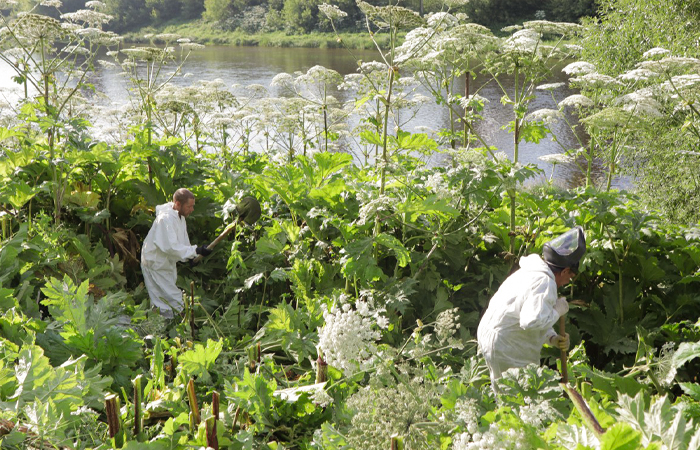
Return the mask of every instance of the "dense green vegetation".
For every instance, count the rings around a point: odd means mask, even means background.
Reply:
[[[657,206],[670,221],[691,224],[700,221],[700,155],[698,151],[698,112],[696,106],[698,92],[696,87],[698,70],[692,59],[683,62],[680,58],[696,58],[700,56],[697,43],[700,38],[700,4],[696,1],[639,1],[601,1],[601,24],[590,21],[588,36],[583,41],[583,59],[594,64],[600,74],[616,77],[626,77],[626,86],[610,86],[620,97],[630,99],[642,109],[658,110],[656,117],[651,123],[633,127],[633,134],[619,152],[619,160],[635,161],[624,165],[625,172],[638,179],[638,192],[647,203]],[[607,83],[600,80],[594,86],[583,85],[584,91],[594,90]],[[658,64],[654,75],[645,74],[644,69],[651,64]],[[628,20],[631,10],[636,20]],[[673,100],[676,95],[682,99],[680,103]],[[654,63],[646,60],[653,59],[660,62]]]
[[[639,57],[645,85],[662,108],[629,94],[642,85],[636,78],[604,76],[580,61],[566,66],[585,94],[558,99],[558,109],[533,110],[534,89],[554,91],[546,79],[556,64],[577,58],[581,48],[567,42],[583,33],[588,58],[593,58],[596,34],[575,24],[529,21],[496,37],[486,28],[446,12],[423,17],[406,8],[357,5],[384,38],[378,58],[345,77],[322,67],[275,77],[271,87],[247,86],[235,92],[216,82],[172,83],[179,65],[197,45],[172,35],[153,37],[167,45],[120,49],[100,64],[119,64],[131,86],[130,107],[119,110],[93,104],[89,82],[102,48],[118,49],[118,35],[101,29],[108,21],[99,4],[91,1],[87,9],[55,19],[36,12],[4,17],[0,57],[15,70],[19,91],[1,121],[0,256],[0,439],[6,448],[183,449],[187,448],[416,449],[700,449],[700,320],[700,229],[659,212],[635,194],[612,190],[610,180],[620,173],[632,134],[654,131],[661,120],[684,122],[678,143],[691,143],[698,112],[692,109],[697,61],[664,48]],[[568,360],[569,385],[559,384],[558,352],[545,348],[543,366],[508,371],[495,394],[472,336],[491,295],[523,255],[541,251],[543,243],[576,224],[586,229],[588,248],[579,275],[565,293],[572,302],[567,327],[574,345]],[[178,278],[189,305],[183,316],[170,323],[150,310],[139,267],[139,247],[150,226],[155,205],[164,203],[178,186],[193,190],[197,207],[188,221],[192,243],[207,243],[233,220],[230,207],[244,195],[254,195],[263,204],[263,217],[252,227],[242,227],[199,265],[181,265]],[[524,186],[542,171],[520,162],[522,144],[550,137],[552,121],[566,121],[573,113],[581,117],[580,149],[563,149],[553,162],[580,165],[585,185],[567,191],[549,183]],[[502,103],[512,109],[512,148],[495,148],[476,131],[485,103],[476,85],[471,92],[453,91],[456,82],[477,72],[503,90]],[[435,134],[403,131],[399,120],[429,99],[448,109],[454,125]],[[355,94],[351,102],[341,105],[328,91],[337,85]],[[327,5],[321,9],[332,27],[344,12]],[[444,166],[425,163],[436,151],[445,155]],[[419,82],[432,98],[412,96]],[[690,80],[670,93],[665,82]],[[601,165],[605,176],[596,180],[591,167]],[[351,112],[359,118],[351,129],[347,118]],[[671,55],[674,73],[666,72]]]
[[[237,32],[243,34],[282,32],[289,34],[301,34],[332,31],[330,23],[317,7],[325,2],[314,0],[104,0],[105,12],[113,17],[106,28],[121,33],[152,27],[162,32],[165,26],[176,27],[179,33],[190,38],[200,38],[210,26],[220,33]],[[453,12],[466,13],[474,22],[496,29],[526,20],[539,19],[574,22],[583,17],[595,15],[595,0],[472,0],[449,3]],[[345,31],[366,31],[364,16],[355,1],[342,0],[330,3],[348,12],[348,16],[337,25]],[[430,0],[411,0],[400,5],[426,15],[444,10],[446,5],[442,1]],[[62,12],[70,12],[83,8],[85,2],[81,0],[63,0]],[[31,4],[31,0],[18,0],[17,10],[27,10]],[[244,40],[229,39],[218,42],[240,45],[250,45]],[[380,7],[388,3],[384,0],[371,3]],[[197,30],[197,34],[186,34],[186,29]],[[51,7],[46,7],[42,12],[52,14]],[[207,42],[217,43],[213,39]]]

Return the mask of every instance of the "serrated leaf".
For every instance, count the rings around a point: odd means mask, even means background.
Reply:
[[[679,383],[679,385],[685,394],[688,395],[697,401],[700,401],[700,384],[696,383]]]
[[[397,258],[398,263],[400,267],[405,267],[410,261],[410,255],[408,251],[400,241],[395,237],[386,233],[382,233],[376,236],[376,242],[392,250]]]
[[[673,356],[673,363],[676,368],[680,368],[685,363],[700,356],[700,342],[691,343],[685,342],[681,343],[678,349]]]
[[[209,372],[223,348],[223,340],[214,341],[208,338],[206,347],[199,343],[195,344],[193,349],[185,352],[178,358],[181,367],[188,375],[192,375],[200,377],[202,381],[206,383],[211,381],[211,376]]]
[[[634,429],[628,423],[617,423],[608,429],[600,438],[600,450],[638,450],[640,446],[642,438],[642,433]]]

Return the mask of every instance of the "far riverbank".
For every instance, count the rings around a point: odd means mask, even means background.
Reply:
[[[208,45],[229,46],[274,47],[287,48],[330,48],[374,49],[375,45],[367,32],[345,32],[338,35],[332,32],[316,32],[305,34],[288,34],[282,31],[254,33],[249,33],[242,31],[230,31],[224,30],[213,24],[202,20],[171,24],[160,27],[146,27],[137,31],[122,34],[125,44],[147,44],[151,42],[150,36],[167,33],[176,34],[200,44]],[[378,33],[375,37],[382,48],[388,45],[388,35]],[[399,38],[401,43],[403,33]],[[156,39],[155,44],[159,43]]]

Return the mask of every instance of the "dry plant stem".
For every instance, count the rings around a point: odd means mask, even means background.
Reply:
[[[114,438],[120,430],[120,423],[118,413],[118,398],[115,394],[111,394],[106,397],[105,402],[105,408],[109,430],[109,434],[110,438]]]

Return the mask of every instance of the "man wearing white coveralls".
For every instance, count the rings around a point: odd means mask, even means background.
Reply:
[[[207,255],[212,251],[204,247],[199,247],[190,244],[187,231],[186,218],[194,211],[195,199],[191,191],[181,188],[176,191],[173,196],[173,201],[156,207],[156,217],[143,245],[141,259],[141,265],[145,283],[151,302],[151,307],[157,307],[165,318],[173,318],[175,312],[180,312],[183,308],[182,292],[176,285],[177,276],[176,263],[186,261],[195,258],[198,254]]]
[[[504,372],[510,368],[523,367],[531,363],[539,364],[541,347],[546,343],[566,351],[569,347],[569,335],[559,336],[552,327],[561,316],[567,313],[569,308],[565,298],[557,296],[557,288],[567,285],[577,273],[579,262],[585,251],[585,235],[579,226],[544,245],[542,258],[536,254],[526,256],[520,259],[520,269],[507,278],[490,301],[488,308],[481,320],[477,332],[477,336],[479,347],[485,358],[490,371],[492,382],[500,378]]]

